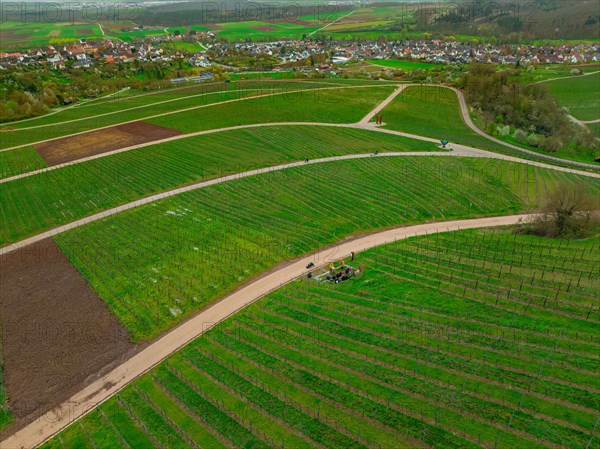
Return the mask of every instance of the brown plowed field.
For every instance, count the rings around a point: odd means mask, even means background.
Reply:
[[[15,427],[20,427],[43,412],[50,410],[115,365],[127,359],[135,350],[127,332],[110,312],[107,306],[90,288],[84,279],[52,239],[45,239],[35,244],[0,257],[0,323],[2,327],[2,354],[4,361],[4,380],[10,408],[16,419]]]
[[[179,131],[143,122],[133,122],[104,129],[66,137],[38,144],[34,147],[42,157],[48,165],[55,165],[107,152],[129,146],[141,144],[181,134]]]

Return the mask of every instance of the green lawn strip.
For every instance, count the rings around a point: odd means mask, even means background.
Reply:
[[[364,443],[365,441],[385,447],[399,447],[398,435],[382,427],[365,420],[358,411],[352,408],[341,408],[339,403],[327,399],[300,385],[284,375],[276,366],[265,365],[243,353],[237,352],[229,345],[222,341],[222,336],[213,334],[210,340],[203,342],[199,341],[193,346],[197,349],[202,349],[205,354],[226,366],[235,367],[234,371],[248,380],[252,380],[271,394],[286,403],[288,407],[303,411],[344,433],[358,439]]]
[[[394,86],[360,87],[331,86],[327,89],[312,89],[308,91],[276,95],[264,98],[255,98],[230,104],[218,105],[210,108],[198,109],[146,120],[147,122],[176,129],[185,133],[246,124],[277,122],[281,121],[300,122],[354,123],[359,121],[393,92]]]
[[[207,428],[207,426],[195,418],[189,415],[187,410],[183,409],[176,399],[170,396],[153,381],[151,377],[147,375],[139,379],[137,386],[156,407],[160,408],[177,427],[184,430],[188,438],[195,442],[199,447],[208,447],[216,449],[224,449],[228,446],[214,435],[215,430]]]
[[[181,379],[182,375],[177,371],[177,375],[166,367],[177,370],[180,364],[169,362],[160,366],[155,372],[155,377],[168,392],[182,402],[200,418],[209,425],[220,432],[224,437],[237,447],[246,447],[256,449],[271,447],[267,443],[260,439],[249,430],[201,395],[192,386],[195,380],[193,376],[186,372],[185,381]],[[220,402],[220,398],[210,398],[216,402]]]
[[[137,338],[146,338],[180,320],[189,312],[205,305],[253,275],[285,259],[303,254],[353,233],[411,222],[514,212],[522,207],[506,185],[476,180],[466,192],[459,194],[464,176],[458,169],[461,165],[467,173],[471,164],[479,165],[479,160],[457,159],[440,160],[408,158],[373,158],[306,166],[240,180],[189,192],[74,229],[56,237],[57,241],[75,264],[101,292],[104,298]],[[136,328],[141,324],[133,315],[141,313],[146,304],[161,319],[152,332]],[[437,187],[437,170],[457,164],[457,170],[444,173],[445,188]],[[348,186],[347,198],[330,196],[339,186]],[[432,204],[443,204],[448,208],[443,215]],[[105,265],[123,268],[115,273],[105,270]],[[319,226],[313,226],[326,213],[331,215]],[[232,268],[240,264],[245,267],[241,270]]]
[[[263,167],[307,159],[371,152],[376,148],[381,152],[436,150],[435,144],[363,130],[309,126],[291,126],[287,127],[269,127],[230,131],[195,137],[145,147],[41,173],[1,185],[0,216],[6,224],[0,232],[0,240],[5,243],[17,240],[34,233],[161,191],[204,180]],[[40,222],[30,219],[35,213],[40,217]]]
[[[272,301],[269,299],[260,305],[259,309],[236,318],[228,327],[235,337],[237,330],[235,326],[239,323],[249,328],[259,329],[270,338],[278,336],[288,342],[294,340],[297,347],[344,366],[356,365],[358,369],[394,386],[409,391],[419,392],[428,397],[433,396],[437,391],[441,395],[438,401],[446,406],[459,407],[464,406],[466,412],[476,411],[480,416],[497,423],[501,414],[504,418],[513,420],[513,427],[541,437],[549,437],[545,432],[540,432],[540,418],[533,416],[530,412],[541,413],[556,419],[567,419],[567,423],[573,423],[573,415],[577,415],[577,422],[586,427],[595,421],[593,413],[575,413],[563,405],[500,385],[488,383],[478,378],[462,372],[455,372],[426,363],[417,358],[411,359],[406,356],[331,334],[316,328],[271,313]],[[553,433],[565,438],[578,438],[582,432],[547,422],[543,426],[551,426]],[[305,288],[303,285],[301,289],[287,288],[295,293]]]
[[[547,428],[544,432],[537,431],[542,428],[551,427],[553,432],[550,436],[554,439],[554,433],[558,433],[557,443],[564,443],[565,438],[577,439],[579,444],[587,438],[585,434],[551,424],[520,411],[513,411],[511,407],[495,403],[490,403],[482,399],[468,396],[459,391],[449,392],[447,384],[440,386],[397,371],[394,365],[383,366],[375,360],[371,361],[354,353],[347,355],[332,347],[333,343],[327,337],[315,339],[306,334],[294,335],[286,328],[271,327],[271,323],[262,322],[244,316],[230,323],[231,336],[242,335],[244,340],[260,345],[256,337],[234,327],[235,321],[243,323],[244,327],[273,341],[275,345],[282,345],[282,349],[297,349],[307,356],[315,356],[321,361],[335,365],[332,370],[344,371],[350,369],[356,374],[361,374],[380,385],[384,384],[396,391],[419,395],[416,402],[427,400],[430,404],[441,408],[443,412],[436,412],[437,418],[430,415],[430,419],[437,419],[445,425],[455,429],[470,430],[464,428],[465,421],[470,422],[474,416],[484,419],[493,424],[504,425],[511,419],[511,428],[527,432],[539,438],[548,438]],[[416,410],[417,403],[412,406],[402,403],[407,410]],[[496,432],[491,428],[491,436],[495,438]],[[306,364],[313,370],[314,363]],[[269,354],[270,348],[264,348]],[[462,415],[456,415],[456,410]],[[296,289],[295,293],[302,290]],[[367,388],[361,388],[364,392]]]
[[[543,84],[550,92],[554,96],[557,98],[561,106],[568,108],[570,114],[580,120],[597,120],[600,116],[600,73],[572,78],[561,80],[555,80],[549,81]]]
[[[31,146],[4,152],[0,152],[0,179],[9,177],[47,167],[47,165],[40,155]]]
[[[295,433],[291,432],[291,427],[287,425],[281,420],[276,419],[267,411],[271,408],[263,409],[257,406],[250,405],[248,399],[235,393],[228,385],[221,383],[219,379],[212,378],[183,360],[185,356],[171,358],[169,363],[172,368],[185,377],[187,382],[198,391],[218,402],[225,413],[247,427],[251,426],[253,431],[261,435],[275,446],[282,445],[289,448],[308,448],[313,447],[310,439],[304,439]]]
[[[390,68],[406,70],[408,71],[415,70],[423,70],[439,68],[444,68],[444,64],[437,64],[414,61],[394,60],[367,60],[368,63]]]
[[[3,360],[0,352],[0,431],[7,426],[12,422],[12,415],[8,407],[6,394],[4,386],[3,369]],[[0,339],[0,351],[2,346],[2,342]]]
[[[348,323],[341,316],[334,320],[329,319],[296,309],[282,300],[276,311],[281,314],[313,326],[319,326],[331,332],[358,339],[363,342],[376,345],[385,348],[399,350],[411,357],[417,357],[427,361],[449,367],[454,369],[467,371],[489,379],[501,378],[507,384],[556,397],[593,409],[598,406],[598,394],[579,388],[553,383],[539,379],[534,375],[523,374],[486,364],[486,362],[456,357],[431,348],[426,348],[404,342],[401,344],[391,337],[395,334],[387,328],[388,338],[382,337],[381,333],[372,331],[356,324]],[[381,325],[381,331],[386,329]],[[401,331],[396,331],[397,336]]]
[[[376,384],[359,375],[333,367],[321,360],[309,357],[294,350],[289,347],[285,347],[265,337],[250,333],[244,329],[238,328],[232,333],[239,336],[240,340],[225,336],[219,336],[217,331],[213,336],[237,351],[258,362],[269,367],[283,376],[311,391],[316,393],[349,409],[359,410],[367,417],[405,434],[413,440],[420,440],[426,444],[434,444],[438,447],[470,447],[475,445],[427,422],[434,417],[424,408],[419,410],[420,416],[414,418],[416,402],[411,397]],[[214,347],[210,346],[205,350],[212,352]],[[397,407],[389,407],[392,403]]]
[[[149,404],[142,395],[145,394],[137,391],[136,386],[132,386],[119,393],[119,398],[122,402],[135,421],[138,421],[140,426],[144,428],[145,432],[150,435],[157,445],[165,449],[189,449],[194,447],[168,422],[168,418],[163,412],[156,409]]]
[[[221,118],[218,114],[230,114],[246,101],[250,101],[254,106],[249,123],[261,123],[260,116],[255,109],[269,103],[254,103],[254,100],[242,100],[254,96],[263,96],[262,100],[268,100],[273,93],[279,93],[278,97],[287,97],[289,102],[303,102],[297,96],[305,92],[292,93],[296,91],[318,90],[321,86],[316,83],[283,83],[273,86],[269,85],[261,87],[256,90],[250,88],[210,93],[206,95],[202,94],[195,96],[177,95],[175,100],[167,103],[153,104],[137,109],[119,108],[125,110],[117,110],[100,117],[91,117],[67,123],[61,121],[59,126],[46,126],[38,128],[24,129],[20,131],[7,131],[2,133],[2,140],[0,148],[6,148],[87,131],[102,127],[116,125],[128,121],[142,120],[155,115],[169,113],[165,116],[153,119],[167,124],[162,126],[169,128],[170,124],[177,123],[188,117],[210,117],[212,125],[216,128],[220,128]],[[211,104],[218,103],[224,101],[233,102],[220,106],[229,108],[213,110]],[[305,101],[318,101],[319,96],[314,95]],[[177,112],[182,109],[200,107],[192,111]],[[347,89],[358,91],[353,94],[358,96],[362,95],[360,89]],[[201,129],[209,129],[214,128],[206,123]],[[343,86],[337,86],[336,90],[343,89]],[[300,107],[305,107],[301,103],[296,105]],[[377,104],[373,101],[373,107]],[[289,121],[289,109],[287,117]],[[332,88],[328,85],[323,87]],[[365,110],[364,115],[369,111]]]

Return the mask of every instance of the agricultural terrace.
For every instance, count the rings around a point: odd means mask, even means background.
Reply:
[[[484,229],[437,234],[400,241],[360,253],[355,263],[364,272],[360,277],[338,284],[301,280],[281,288],[218,325],[174,355],[41,447],[47,449],[70,447],[99,448],[158,447],[165,448],[226,447],[280,448],[416,448],[519,448],[598,447],[598,437],[594,431],[600,399],[598,386],[600,316],[598,312],[600,238],[568,242],[517,235],[508,230]]]
[[[390,68],[403,70],[407,71],[418,70],[425,70],[439,68],[443,68],[444,66],[440,64],[429,63],[425,62],[414,61],[394,60],[368,60],[367,62],[370,64],[386,67]]]
[[[462,117],[459,101],[455,92],[445,87],[429,86],[416,86],[407,86],[382,112],[383,121],[386,128],[440,139],[444,139],[494,151],[506,148],[491,141],[477,134],[466,125]]]
[[[524,84],[543,82],[556,78],[567,78],[572,76],[571,71],[575,68],[579,69],[584,74],[598,71],[599,67],[597,64],[585,65],[579,65],[575,67],[568,65],[561,64],[559,65],[550,65],[530,66],[519,71],[519,75],[514,80]],[[508,67],[502,66],[500,68],[506,68]]]
[[[555,80],[544,83],[544,86],[549,90],[552,95],[556,97],[562,106],[568,108],[570,114],[580,120],[595,120],[599,119],[600,103],[600,70],[595,73],[596,74],[574,77],[562,80]]]
[[[14,150],[0,152],[0,179],[6,178],[20,174],[38,170],[47,167],[46,163],[39,153],[34,150],[33,147],[25,147]]]
[[[451,142],[460,143],[491,151],[523,157],[528,157],[521,152],[490,140],[478,134],[466,125],[463,119],[459,101],[455,92],[448,88],[433,86],[409,86],[400,93],[382,112],[384,124],[386,128],[439,139],[445,139]],[[589,153],[560,150],[551,155],[556,157],[589,163],[590,157]],[[548,154],[537,148],[522,144],[509,137],[504,138],[498,137],[513,145],[542,154]],[[476,118],[472,118],[476,124]]]
[[[252,123],[262,123],[282,121],[308,121],[342,123],[358,121],[394,91],[394,86],[381,86],[369,84],[364,86],[325,84],[306,82],[284,82],[270,81],[266,88],[246,89],[180,96],[168,102],[156,102],[150,105],[114,108],[110,102],[104,104],[108,110],[104,115],[92,114],[85,118],[60,121],[58,126],[54,115],[47,118],[52,125],[40,127],[25,126],[18,131],[3,131],[0,147],[6,148],[40,141],[107,126],[139,120],[187,133],[191,132]],[[292,103],[295,107],[294,111],[289,110]],[[254,96],[263,98],[249,98]]]
[[[426,151],[439,151],[435,144],[377,132],[358,129],[311,126],[275,126],[243,129],[198,136],[144,147],[52,170],[1,184],[0,219],[4,224],[0,232],[0,244],[16,241],[25,237],[124,203],[162,191],[234,173],[296,161],[349,154],[372,153],[375,147],[381,152]],[[29,148],[0,153],[0,159],[4,155],[22,154],[23,160],[33,151]]]
[[[2,27],[0,30],[0,51],[19,50],[45,46],[51,44],[67,44],[75,42],[82,38],[87,38],[91,39],[101,37],[102,33],[98,24],[92,23],[65,23],[43,22],[36,22],[32,20],[25,23],[19,22],[2,22]],[[6,12],[6,18],[11,17],[8,8]]]
[[[189,84],[182,86],[160,89],[147,92],[130,89],[111,92],[106,92],[104,96],[69,106],[53,109],[47,114],[18,121],[8,122],[0,124],[0,129],[13,130],[20,130],[29,129],[35,126],[63,123],[67,121],[95,117],[103,114],[119,112],[135,107],[139,108],[149,106],[162,102],[179,101],[190,96],[213,95],[220,92],[241,91],[256,89],[258,91],[268,92],[277,88],[282,89],[289,89],[317,87],[329,87],[339,85],[373,85],[374,81],[337,79],[333,82],[328,80],[324,81],[302,79],[298,80],[286,73],[280,72],[285,81],[281,80],[274,81],[272,76],[261,73],[254,73],[256,80],[241,80],[233,83],[217,82]]]
[[[533,208],[547,192],[563,182],[583,184],[594,194],[600,193],[600,182],[596,179],[491,159],[490,158],[408,157],[375,157],[302,166],[241,179],[194,190],[129,210],[70,230],[55,237],[64,252],[137,341],[153,338],[193,312],[208,305],[253,277],[282,261],[308,253],[352,235],[405,224],[492,215],[508,214]]]

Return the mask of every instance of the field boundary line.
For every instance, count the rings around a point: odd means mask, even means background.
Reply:
[[[18,250],[36,242],[62,233],[74,228],[115,215],[121,212],[187,192],[239,179],[302,166],[354,159],[361,159],[374,157],[372,153],[361,153],[348,155],[335,156],[304,161],[298,161],[236,173],[208,180],[203,180],[177,188],[155,194],[99,212],[51,229],[0,248],[0,256]],[[452,152],[424,152],[399,152],[381,153],[375,157],[404,157],[425,156],[452,156]]]
[[[84,416],[97,406],[109,399],[133,381],[156,366],[172,354],[185,346],[214,326],[278,288],[304,275],[313,268],[307,270],[305,267],[310,261],[319,267],[349,256],[351,252],[362,252],[375,247],[411,237],[476,228],[514,225],[532,215],[526,214],[429,223],[396,228],[361,237],[292,261],[288,265],[257,280],[228,295],[213,305],[181,324],[152,343],[107,374],[96,380],[56,408],[45,414],[1,442],[1,446],[6,449],[29,448],[36,447],[49,439],[73,422]]]
[[[308,37],[312,36],[312,35],[325,29],[343,19],[351,15],[356,11],[353,9],[347,14],[338,18],[322,27],[308,34]]]
[[[367,131],[380,132],[432,143],[440,143],[436,139],[427,137],[379,127],[364,120],[371,116],[368,120],[382,109],[375,109],[359,122],[354,124],[309,122],[276,122],[241,125],[207,130],[185,134],[181,134],[149,142],[134,145],[51,166],[0,179],[0,184],[21,179],[62,168],[128,151],[178,140],[217,133],[245,129],[275,126],[314,126],[362,129]],[[478,157],[486,157],[507,160],[559,171],[563,171],[580,175],[600,178],[600,174],[528,160],[463,145],[453,143],[452,146],[456,151],[455,155]],[[389,97],[390,103],[403,89],[402,87]]]
[[[553,81],[569,79],[574,78],[579,78],[587,76],[594,75],[600,73],[600,71],[594,71],[596,72],[592,72],[580,75],[573,75],[564,77],[560,77],[552,78],[535,82],[528,84],[531,85],[540,84]]]

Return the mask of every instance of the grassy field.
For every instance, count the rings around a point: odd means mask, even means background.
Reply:
[[[12,415],[8,407],[7,402],[6,393],[4,388],[3,379],[3,361],[0,355],[0,432],[7,426],[12,422]],[[1,340],[0,342],[0,350],[1,348]]]
[[[212,27],[212,31],[216,33],[218,37],[223,38],[229,41],[242,41],[247,38],[259,40],[276,39],[300,39],[304,34],[308,34],[319,29],[326,24],[315,22],[273,22],[251,21],[236,22],[219,23]]]
[[[0,178],[5,178],[20,174],[37,170],[48,166],[38,153],[32,147],[27,147],[11,151],[0,152]]]
[[[586,125],[599,139],[600,137],[600,123],[596,123],[592,124],[588,124]]]
[[[92,23],[66,23],[44,22],[37,23],[33,21],[24,23],[3,21],[0,31],[0,51],[5,51],[31,49],[48,45],[52,40],[63,39],[73,39],[79,41],[80,38],[91,38],[100,37],[102,34],[98,24]]]
[[[558,99],[560,104],[569,109],[571,115],[581,120],[595,120],[600,118],[600,72],[593,75],[583,76],[561,80],[557,80],[549,81],[543,84],[550,92],[554,96]]]
[[[571,75],[571,71],[575,68],[574,66],[561,64],[562,65],[541,65],[537,67],[528,68],[524,68],[519,71],[519,76],[513,77],[518,83],[527,84],[548,80],[548,79],[570,77]],[[591,64],[593,65],[575,66],[584,73],[588,73],[598,71],[599,69],[598,65]],[[509,67],[515,69],[512,65]],[[503,66],[501,68],[509,68]]]
[[[491,141],[471,130],[464,122],[461,115],[458,98],[454,92],[443,87],[427,86],[412,86],[407,88],[389,105],[382,112],[383,120],[387,128],[450,141],[492,151],[519,156],[523,156],[522,153]],[[551,155],[569,160],[580,161],[589,163],[593,162],[592,154],[583,149],[575,151],[560,150]],[[547,154],[535,147],[523,145],[509,137],[502,139],[510,143],[541,154]]]
[[[391,60],[367,60],[368,63],[390,68],[399,69],[407,71],[418,70],[426,70],[436,68],[442,68],[444,65],[423,62],[415,61]]]
[[[242,179],[186,193],[71,230],[56,237],[60,246],[130,332],[136,341],[152,338],[257,274],[284,260],[304,254],[353,234],[403,224],[454,218],[511,213],[534,207],[549,189],[564,181],[584,183],[595,193],[600,192],[600,184],[596,180],[499,161],[457,158],[382,157],[305,166]]]
[[[47,449],[70,447],[101,448],[156,447],[349,448],[499,448],[598,447],[598,436],[590,432],[596,422],[600,397],[597,391],[599,311],[588,312],[600,293],[598,271],[589,268],[598,264],[600,238],[566,241],[517,236],[505,230],[475,230],[414,238],[373,249],[358,255],[357,264],[364,271],[360,277],[337,285],[304,280],[287,285],[209,331],[41,447]]]
[[[394,86],[385,86],[348,88],[333,85],[328,89],[312,89],[308,91],[253,99],[201,109],[178,113],[167,116],[146,120],[146,122],[179,130],[184,133],[188,133],[210,129],[254,123],[264,123],[284,121],[297,122],[349,123],[357,122],[366,115],[393,92]]]
[[[493,143],[478,135],[468,128],[462,119],[458,99],[455,93],[449,89],[443,87],[419,86],[410,86],[405,89],[393,102],[382,111],[383,120],[387,128],[465,144],[484,148]]]
[[[59,225],[151,194],[204,180],[258,168],[296,161],[349,154],[371,153],[375,147],[381,152],[438,150],[435,144],[370,131],[306,126],[270,127],[231,131],[189,138],[145,147],[42,173],[23,179],[11,181],[1,185],[0,206],[0,220],[3,224],[0,234],[0,244],[11,242]]]
[[[361,89],[345,89],[341,86],[320,83],[287,81],[282,82],[272,81],[245,81],[244,88],[221,91],[206,92],[199,88],[196,94],[186,95],[186,91],[168,92],[168,102],[157,102],[158,97],[127,97],[125,108],[119,99],[112,102],[108,99],[96,106],[88,105],[89,115],[68,121],[67,115],[57,118],[58,114],[44,118],[47,122],[41,127],[37,120],[35,124],[24,122],[18,131],[3,131],[0,147],[6,148],[102,127],[119,124],[125,121],[140,120],[162,113],[173,113],[163,117],[147,120],[152,123],[162,123],[164,127],[193,131],[224,127],[229,123],[242,124],[266,121],[278,121],[299,120],[291,117],[289,103],[295,104],[299,109],[294,116],[300,116],[307,120],[328,121],[340,120],[344,122],[348,118],[366,114],[393,91],[393,87],[370,88],[368,97]],[[219,102],[236,100],[254,96],[267,96],[274,93],[281,95],[254,100],[237,102],[189,111],[177,112],[183,109],[204,106]],[[326,87],[331,89],[310,94],[293,92],[311,90]],[[70,114],[81,113],[82,109],[63,111]],[[246,117],[240,111],[251,111]],[[337,97],[339,104],[334,104]],[[103,108],[103,115],[98,115]]]
[[[285,89],[295,89],[317,87],[321,85],[321,81],[301,82],[286,81],[285,84],[276,80],[266,79],[258,79],[256,80],[244,80],[228,83],[222,81],[209,83],[196,83],[189,85],[143,92],[131,90],[112,92],[103,97],[59,110],[52,110],[53,113],[18,122],[8,122],[0,124],[0,129],[28,129],[35,126],[60,124],[72,120],[94,118],[101,114],[121,112],[127,109],[148,107],[161,102],[176,102],[187,98],[209,94],[214,95],[220,92],[241,91],[255,89],[263,90],[280,88]],[[335,83],[344,84],[360,84],[359,80],[340,80]],[[177,109],[179,103],[173,103],[173,110]]]

